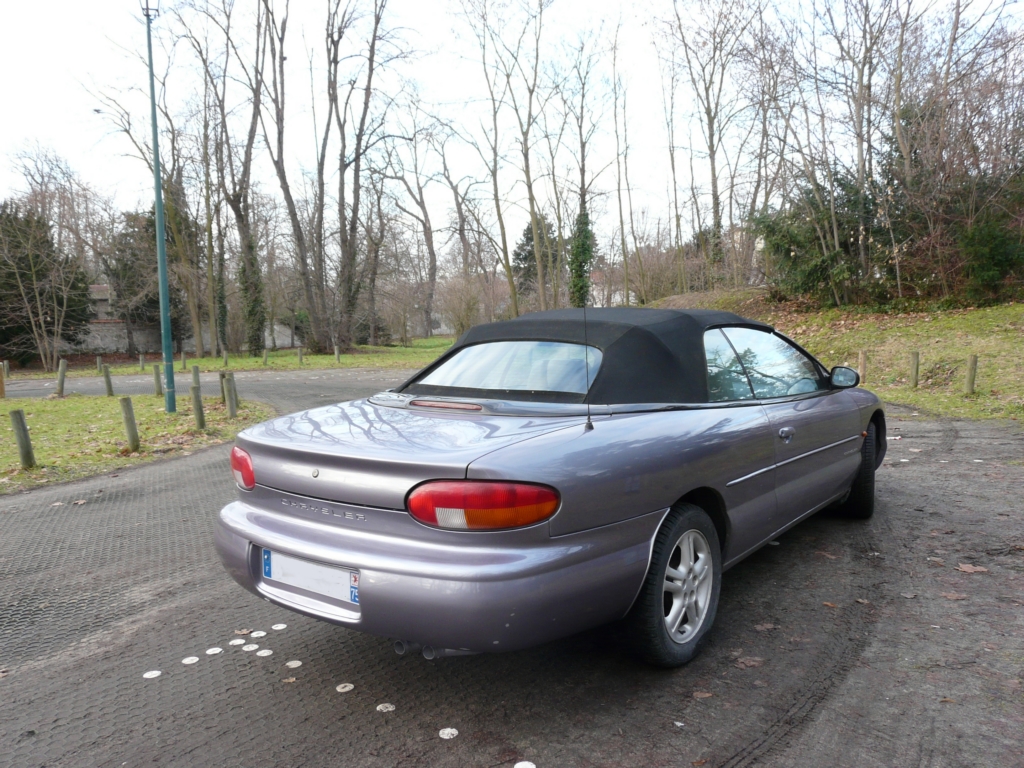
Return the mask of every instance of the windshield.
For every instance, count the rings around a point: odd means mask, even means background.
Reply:
[[[553,393],[564,395],[556,399],[581,402],[601,366],[602,352],[596,348],[570,343],[535,341],[499,341],[465,347],[406,390],[426,394],[450,394],[456,396],[502,396],[524,399],[526,394]],[[551,397],[538,397],[529,399],[547,400]]]

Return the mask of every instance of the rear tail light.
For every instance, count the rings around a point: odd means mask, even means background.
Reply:
[[[521,527],[541,522],[554,514],[560,503],[559,492],[547,486],[519,483],[480,481],[432,481],[420,485],[410,493],[407,504],[410,514],[416,519],[428,525],[449,529],[472,530],[489,530]]]
[[[245,490],[251,490],[255,485],[255,478],[252,460],[250,455],[246,451],[236,446],[232,450],[230,456],[230,461],[232,470],[235,480],[239,487]]]

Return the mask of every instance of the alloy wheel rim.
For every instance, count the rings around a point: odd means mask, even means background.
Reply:
[[[663,593],[664,621],[670,638],[677,643],[685,643],[692,639],[700,629],[708,612],[714,580],[710,544],[700,531],[693,529],[683,533],[672,547],[664,578]]]

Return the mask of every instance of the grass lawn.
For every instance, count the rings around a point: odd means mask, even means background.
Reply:
[[[985,308],[892,314],[847,310],[806,311],[794,305],[766,303],[760,290],[681,295],[665,301],[661,306],[719,308],[768,322],[815,354],[826,366],[847,365],[857,369],[859,351],[868,351],[866,386],[885,400],[907,405],[951,418],[1024,418],[1024,304],[1009,304]],[[979,357],[975,395],[964,395],[967,360],[972,353]],[[911,351],[920,352],[919,386],[915,389],[909,385]]]
[[[62,398],[3,400],[4,419],[0,431],[4,436],[0,441],[0,494],[113,471],[168,456],[186,455],[200,448],[231,440],[241,429],[272,417],[275,411],[266,404],[251,400],[241,401],[237,419],[229,420],[219,397],[203,398],[206,430],[195,429],[190,398],[178,397],[178,414],[165,414],[162,398],[138,396],[132,398],[141,445],[138,453],[128,453],[118,397],[72,395]],[[37,464],[33,470],[22,470],[8,412],[17,408],[24,409]]]
[[[436,336],[430,338],[413,340],[410,347],[395,346],[381,347],[360,346],[353,352],[340,355],[340,361],[336,362],[333,354],[311,355],[304,351],[302,368],[314,369],[348,368],[421,368],[434,360],[450,347],[455,339],[445,336]],[[268,364],[264,366],[260,357],[229,354],[229,365],[224,367],[222,358],[187,358],[187,370],[191,371],[192,365],[199,365],[201,371],[296,370],[300,368],[297,349],[268,352]],[[111,365],[111,375],[128,375],[141,373],[138,361],[127,362],[124,355],[106,357],[104,361]],[[68,377],[99,376],[94,357],[83,357],[69,365]],[[11,381],[30,378],[56,378],[56,373],[46,373],[37,369],[19,369],[12,364]],[[153,365],[162,362],[160,355],[146,355],[146,370],[151,372]],[[180,356],[175,362],[175,370],[181,372]]]

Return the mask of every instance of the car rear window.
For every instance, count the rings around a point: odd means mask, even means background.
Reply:
[[[465,347],[405,390],[428,394],[444,394],[441,389],[449,389],[454,396],[475,394],[488,395],[510,394],[516,399],[525,399],[524,395],[549,393],[574,396],[571,400],[582,401],[601,366],[602,352],[596,348],[572,343],[537,341],[496,341]],[[536,400],[553,399],[540,396]],[[560,401],[566,397],[555,397]]]

